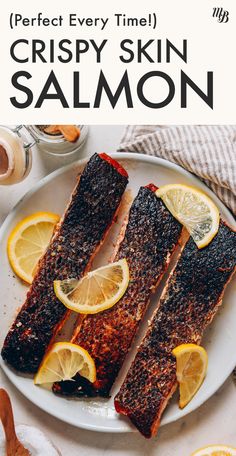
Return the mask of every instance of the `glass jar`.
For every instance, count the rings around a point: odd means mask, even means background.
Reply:
[[[58,156],[65,156],[74,154],[78,154],[81,148],[84,144],[87,138],[88,130],[88,126],[84,125],[77,125],[80,130],[80,135],[76,142],[70,142],[65,139],[63,135],[59,134],[55,135],[47,134],[36,125],[26,125],[24,126],[33,138],[39,149],[47,153]]]
[[[80,135],[76,142],[71,142],[65,139],[63,135],[59,134],[55,135],[51,135],[46,133],[36,125],[19,125],[14,127],[6,126],[0,126],[0,185],[11,185],[22,181],[30,172],[32,165],[32,154],[31,149],[35,144],[40,151],[60,157],[68,157],[68,160],[73,155],[72,160],[77,158],[81,148],[87,139],[88,130],[88,126],[82,125],[78,125],[80,131]]]
[[[20,136],[17,129],[13,130],[11,128],[4,126],[0,126],[0,185],[10,185],[18,183],[25,179],[28,175],[31,169],[32,165],[32,158],[31,145],[27,143],[27,139],[24,135]]]

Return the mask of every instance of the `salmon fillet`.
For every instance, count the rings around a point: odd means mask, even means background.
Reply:
[[[162,202],[154,193],[156,188],[153,184],[146,187],[141,187],[131,207],[124,237],[116,255],[115,262],[125,257],[129,265],[130,281],[125,294],[115,306],[103,312],[93,315],[88,315],[83,321],[79,320],[72,342],[81,346],[87,350],[95,361],[97,372],[97,380],[93,385],[78,375],[74,379],[74,381],[56,383],[53,389],[55,393],[71,396],[102,396],[107,397],[129,350],[148,305],[152,294],[164,273],[182,232],[182,228],[178,221],[173,217]]]
[[[54,279],[61,280],[71,277],[81,278],[89,268],[92,260],[100,246],[115,215],[128,181],[127,173],[119,164],[105,154],[94,154],[87,164],[74,191],[64,216],[58,225],[47,251],[40,260],[34,280],[27,294],[26,300],[10,330],[6,337],[1,353],[4,360],[17,370],[23,372],[32,373],[36,372],[47,349],[52,342],[57,332],[69,315],[69,311],[55,296],[53,286]]]
[[[176,373],[176,363],[175,358],[172,354],[172,350],[177,346],[184,343],[200,343],[205,329],[210,324],[222,301],[224,291],[235,270],[236,264],[236,232],[221,221],[218,233],[211,243],[206,247],[199,250],[193,240],[189,239],[184,248],[173,273],[170,277],[160,300],[159,305],[153,317],[148,330],[142,341],[136,356],[129,370],[126,378],[120,390],[115,398],[115,405],[117,412],[127,416],[140,432],[147,438],[152,437],[157,432],[162,414],[177,386]]]

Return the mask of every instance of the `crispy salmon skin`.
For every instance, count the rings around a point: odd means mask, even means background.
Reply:
[[[78,322],[78,327],[71,341],[86,349],[95,361],[97,372],[97,380],[93,386],[77,375],[73,382],[62,382],[54,385],[54,392],[58,394],[81,396],[108,396],[119,371],[129,350],[148,305],[152,294],[166,269],[171,255],[175,248],[182,232],[182,228],[178,221],[172,216],[163,203],[155,194],[156,186],[141,187],[131,207],[124,237],[116,254],[115,262],[125,257],[129,265],[130,277],[129,285],[123,298],[112,308],[95,315],[88,315],[82,322]]]
[[[211,243],[206,247],[199,250],[192,239],[188,241],[177,264],[173,273],[168,282],[160,301],[159,306],[153,317],[148,330],[141,344],[124,382],[115,399],[116,411],[129,417],[132,422],[143,435],[148,438],[152,436],[157,432],[162,414],[177,385],[176,380],[176,362],[171,350],[182,343],[200,343],[204,330],[211,322],[221,303],[224,291],[235,270],[236,264],[236,232],[221,221],[218,233]]]
[[[20,372],[35,373],[48,347],[51,343],[55,335],[69,313],[65,306],[55,297],[53,286],[54,279],[61,280],[71,277],[80,278],[89,269],[92,259],[99,248],[114,217],[121,200],[122,195],[126,187],[128,180],[126,171],[120,165],[105,154],[99,155],[95,154],[89,160],[72,195],[71,200],[45,254],[40,260],[34,280],[28,292],[26,300],[6,338],[1,352],[3,359]]]

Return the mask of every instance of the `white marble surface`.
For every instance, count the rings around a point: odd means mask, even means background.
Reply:
[[[96,433],[78,429],[65,424],[41,411],[22,396],[9,382],[0,369],[0,386],[7,389],[12,399],[16,422],[37,426],[49,436],[60,450],[63,456],[99,456],[103,455],[116,456],[126,455],[135,456],[190,456],[193,451],[207,444],[218,443],[228,444],[236,447],[236,387],[233,382],[232,377],[228,379],[219,392],[196,411],[179,421],[161,428],[158,437],[149,442],[137,434],[116,434]],[[0,187],[0,224],[12,208],[26,191],[30,189],[39,179],[64,164],[64,160],[40,154],[35,147],[33,153],[33,167],[31,173],[25,181],[15,186],[7,187]],[[108,153],[115,151],[124,127],[118,126],[91,126],[86,146],[81,151],[81,158],[92,153],[104,151]],[[222,369],[224,369],[224,363],[222,359]]]

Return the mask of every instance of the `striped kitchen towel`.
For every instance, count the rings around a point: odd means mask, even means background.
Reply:
[[[178,164],[201,178],[218,196],[236,216],[236,125],[222,125],[216,126],[194,125],[179,125],[168,126],[142,125],[136,126],[127,126],[121,142],[118,151],[137,152],[143,153],[163,158]]]

